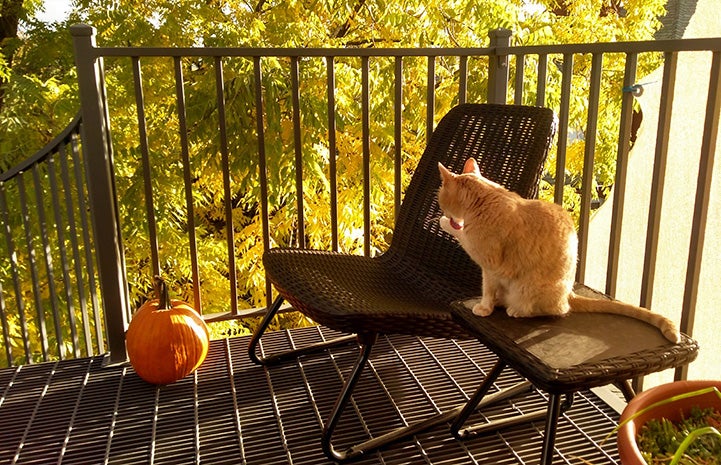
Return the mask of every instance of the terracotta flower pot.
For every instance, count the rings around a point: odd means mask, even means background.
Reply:
[[[641,455],[636,442],[636,436],[641,427],[648,421],[652,419],[666,418],[672,421],[681,421],[682,412],[685,416],[693,406],[708,407],[713,406],[721,412],[721,400],[714,392],[707,394],[681,399],[656,407],[626,423],[620,428],[617,434],[617,444],[622,465],[647,465]],[[650,405],[655,403],[683,393],[696,391],[708,387],[715,386],[721,390],[721,380],[695,380],[693,381],[678,381],[657,386],[642,392],[631,400],[622,413],[619,423],[623,424],[625,420]]]

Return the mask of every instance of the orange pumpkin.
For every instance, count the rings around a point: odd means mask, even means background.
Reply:
[[[156,298],[144,303],[133,316],[126,333],[126,346],[131,365],[139,376],[146,381],[153,384],[170,384],[191,373],[201,365],[207,355],[209,342],[209,331],[203,319],[188,303],[178,300],[171,300],[168,295],[167,286],[161,277],[157,276],[153,279]]]

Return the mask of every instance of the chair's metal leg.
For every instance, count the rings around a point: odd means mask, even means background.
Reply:
[[[263,335],[280,309],[284,299],[278,296],[267,311],[261,323],[252,336],[249,343],[248,350],[249,357],[254,363],[267,366],[285,361],[294,359],[301,355],[309,354],[319,352],[328,348],[350,343],[356,340],[356,335],[349,335],[343,336],[327,341],[311,344],[305,347],[263,357],[258,355],[257,347]]]
[[[565,395],[564,403],[561,403],[561,394],[549,394],[550,399],[546,410],[538,410],[508,418],[470,426],[464,428],[463,426],[472,413],[482,404],[489,389],[506,365],[503,361],[499,360],[470,399],[451,426],[451,434],[458,439],[466,439],[483,434],[494,432],[507,427],[539,420],[546,418],[544,440],[542,448],[541,465],[548,465],[552,463],[557,425],[559,415],[570,409],[573,403],[573,393]],[[517,391],[527,390],[530,383],[526,381],[508,389]],[[499,395],[502,391],[492,395]]]
[[[485,377],[483,381],[479,387],[469,399],[465,406],[461,411],[452,424],[450,430],[451,434],[458,439],[463,439],[472,434],[468,429],[460,430],[472,413],[477,409],[479,404],[488,392],[507,364],[499,359],[497,363]]]
[[[477,390],[471,397],[464,408],[452,424],[449,432],[457,439],[465,439],[496,431],[500,429],[541,419],[545,416],[546,411],[538,411],[526,414],[465,427],[463,426],[474,411],[502,400],[515,397],[532,389],[532,384],[528,381],[524,381],[489,395],[486,394],[507,364],[500,359],[493,368],[486,376]]]
[[[330,458],[339,462],[344,462],[403,439],[425,431],[441,424],[449,422],[458,416],[461,410],[468,407],[468,402],[457,407],[403,427],[398,428],[388,433],[368,440],[340,451],[334,448],[331,442],[333,433],[342,412],[350,399],[353,390],[369,357],[372,344],[376,341],[374,335],[372,339],[364,340],[359,336],[359,340],[361,347],[359,355],[355,365],[338,398],[330,417],[323,430],[322,444],[325,454]],[[499,391],[484,397],[480,402],[476,402],[476,408],[481,408],[517,395],[530,389],[531,385],[526,382],[511,388]],[[495,374],[494,379],[499,375]]]
[[[557,425],[560,414],[570,409],[573,403],[574,393],[566,394],[562,405],[560,401],[561,394],[550,394],[549,402],[546,419],[545,431],[541,455],[541,465],[551,465],[553,461]]]
[[[629,380],[623,380],[621,381],[614,382],[614,385],[620,390],[623,395],[626,402],[629,402],[636,394]]]
[[[377,339],[377,334],[370,335],[358,335],[360,347],[360,352],[358,357],[349,377],[346,381],[335,403],[330,416],[323,429],[322,438],[322,449],[327,456],[338,461],[343,461],[361,454],[364,451],[354,451],[351,449],[341,452],[337,451],[331,443],[332,436],[336,426],[344,409],[347,404],[360,377],[371,352],[372,347]]]

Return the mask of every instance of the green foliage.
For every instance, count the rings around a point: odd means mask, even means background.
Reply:
[[[651,464],[665,464],[672,463],[718,465],[721,455],[721,436],[716,428],[721,428],[721,413],[713,408],[701,408],[696,406],[691,408],[689,415],[678,422],[673,422],[665,418],[649,420],[639,431],[637,442],[645,460]],[[684,457],[679,461],[675,461],[674,457],[682,444],[687,445],[678,457]],[[692,435],[694,440],[686,442],[686,438]],[[697,431],[705,432],[698,436]]]
[[[59,132],[79,108],[69,25],[80,21],[95,26],[99,46],[218,47],[481,47],[487,45],[489,29],[510,28],[514,45],[651,39],[663,9],[663,0],[627,0],[627,16],[599,15],[604,0],[570,1],[568,16],[557,16],[551,9],[556,0],[539,1],[540,8],[529,9],[525,0],[483,1],[455,0],[432,6],[419,0],[394,1],[332,0],[321,1],[157,0],[75,0],[73,12],[65,22],[50,25],[27,20],[25,34],[15,49],[11,69],[0,64],[0,73],[8,79],[5,102],[0,111],[0,126],[7,129],[0,143],[0,164],[4,169],[25,158]],[[253,59],[227,57],[223,62],[228,164],[231,176],[227,194],[220,174],[224,161],[219,129],[214,59],[190,56],[180,62],[184,77],[193,214],[197,237],[203,313],[227,312],[229,302],[226,200],[231,201],[233,241],[241,309],[265,305],[267,298],[262,264],[263,238]],[[325,58],[305,58],[299,61],[303,211],[298,213],[290,59],[269,57],[262,58],[265,147],[268,178],[270,246],[300,244],[315,248],[331,248],[331,189]],[[194,301],[179,121],[172,58],[145,58],[141,60],[154,210],[156,217],[161,270],[179,298]],[[132,69],[127,58],[105,58],[105,68],[128,279],[133,300],[138,307],[151,294],[152,275],[144,182]],[[354,253],[363,252],[362,170],[361,87],[358,59],[334,59],[337,139],[338,250]],[[375,57],[369,61],[371,142],[371,254],[383,252],[391,238],[394,218],[394,60]],[[426,58],[406,58],[403,62],[402,188],[409,179],[426,142]],[[621,56],[606,57],[594,173],[601,192],[612,183],[623,66]],[[458,101],[458,59],[436,58],[436,120]],[[575,134],[584,133],[591,57],[575,60],[570,125]],[[469,59],[468,101],[483,101],[486,87],[485,58]],[[557,109],[560,99],[560,57],[549,57],[546,104]],[[570,143],[566,177],[577,181],[583,165],[583,140],[578,138]],[[536,62],[528,56],[524,68],[524,103],[536,103]],[[658,56],[641,56],[638,73],[644,75],[658,65]],[[576,183],[563,187],[569,209],[578,203]],[[289,325],[303,324],[297,315],[286,317]],[[299,213],[303,214],[304,237],[299,237]],[[228,329],[254,323],[226,323]],[[543,195],[552,195],[552,186],[546,184]]]

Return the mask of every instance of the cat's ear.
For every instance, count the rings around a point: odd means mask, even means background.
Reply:
[[[464,166],[463,172],[464,174],[469,173],[479,176],[481,175],[479,167],[475,159],[473,158],[468,158],[465,163]]]
[[[440,161],[438,164],[438,169],[439,167],[441,181],[444,182],[454,177],[453,173],[446,168]]]

